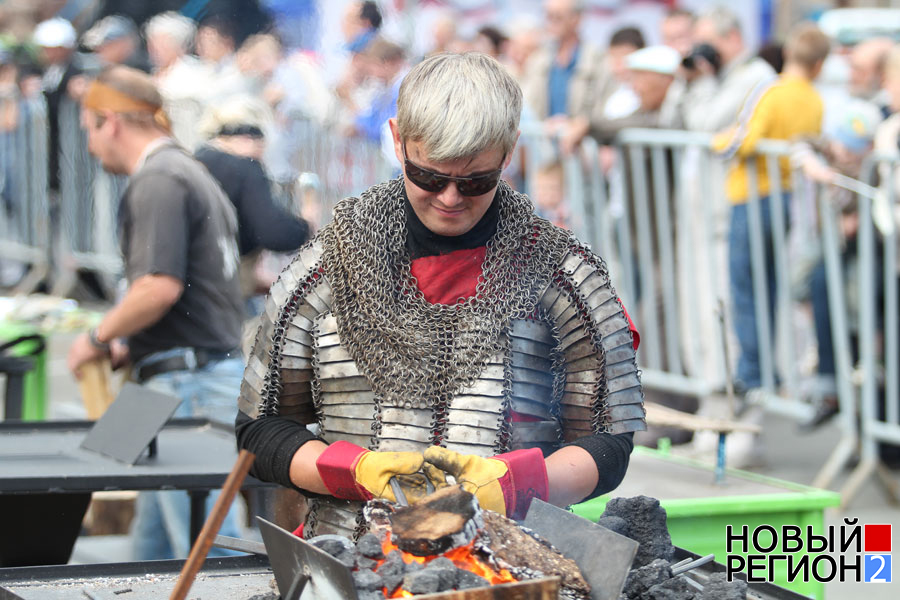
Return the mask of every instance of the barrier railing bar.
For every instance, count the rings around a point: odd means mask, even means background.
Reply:
[[[679,334],[678,299],[675,290],[675,270],[674,257],[675,251],[669,210],[674,206],[670,192],[668,180],[669,169],[666,163],[665,150],[659,147],[650,148],[651,158],[651,170],[658,175],[653,178],[657,250],[658,263],[661,270],[663,320],[663,330],[667,362],[667,370],[676,373],[683,372],[679,342],[681,338]]]
[[[757,173],[755,168],[747,168],[748,184],[747,212],[751,260],[751,277],[753,286],[754,309],[756,316],[757,342],[757,359],[759,363],[762,387],[770,391],[775,390],[775,381],[772,357],[772,347],[769,302],[769,291],[766,279],[766,253],[763,241],[763,229]],[[771,201],[769,206],[771,212]]]
[[[626,162],[627,158],[622,146],[617,146],[615,150],[616,154],[616,167],[610,177],[610,203],[611,215],[613,210],[612,201],[614,194],[618,194],[618,204],[614,207],[622,212],[616,220],[617,237],[619,241],[618,252],[622,267],[623,282],[619,283],[617,287],[623,287],[619,294],[627,304],[634,305],[636,311],[638,302],[637,285],[637,271],[635,270],[631,239],[629,202],[623,197],[627,194],[626,169]]]
[[[770,185],[770,203],[773,249],[773,260],[775,268],[776,291],[776,312],[771,321],[776,324],[778,330],[785,332],[785,335],[776,336],[776,341],[781,340],[782,355],[791,361],[795,357],[791,313],[792,304],[787,262],[787,252],[786,233],[788,225],[785,218],[788,203],[782,187],[780,163],[782,155],[767,154],[765,159]],[[797,390],[796,369],[788,367],[782,370],[783,381],[788,390]]]
[[[840,408],[839,423],[841,430],[841,438],[813,481],[813,486],[827,488],[854,454],[857,444],[856,407],[855,391],[851,381],[852,369],[845,297],[845,287],[838,240],[835,209],[829,202],[821,186],[817,186],[817,204],[821,229],[824,263],[826,271],[826,290],[828,298],[836,376],[838,400]]]
[[[638,261],[645,267],[640,269],[640,303],[646,335],[641,338],[646,341],[640,347],[646,350],[646,359],[644,363],[649,368],[662,369],[660,341],[661,331],[657,316],[657,302],[654,269],[646,267],[653,264],[653,235],[651,231],[644,147],[634,145],[629,148],[630,170],[630,182],[633,193],[632,197],[635,208],[635,222],[638,239]]]
[[[887,423],[898,424],[898,413],[900,409],[897,405],[898,399],[898,368],[900,364],[898,354],[898,317],[897,312],[900,307],[898,300],[897,278],[898,276],[896,251],[890,251],[897,248],[897,240],[896,227],[890,227],[887,232],[882,232],[884,249],[883,277],[884,281],[884,340],[885,344],[883,360],[885,377],[885,394],[884,401],[886,410],[885,415]],[[887,204],[891,207],[895,206],[896,199],[894,185],[887,185]],[[892,183],[899,170],[896,164],[891,164],[890,177]]]

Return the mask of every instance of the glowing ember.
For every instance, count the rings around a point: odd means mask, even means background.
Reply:
[[[426,564],[442,556],[451,560],[457,567],[471,572],[484,578],[493,585],[513,582],[517,581],[507,569],[496,570],[473,553],[474,541],[467,545],[455,548],[441,555],[421,557],[402,551],[391,541],[390,534],[387,534],[382,544],[383,552],[385,556],[394,551],[400,552],[404,562],[408,564],[414,562]],[[391,596],[385,587],[384,592],[388,598],[408,598],[415,596],[402,588],[397,589]],[[379,565],[385,562],[381,560]]]

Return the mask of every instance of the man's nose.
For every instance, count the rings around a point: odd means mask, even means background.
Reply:
[[[437,198],[445,208],[454,208],[463,202],[464,198],[459,192],[455,182],[451,181],[442,191],[438,193]]]

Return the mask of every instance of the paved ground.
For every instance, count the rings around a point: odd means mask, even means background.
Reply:
[[[834,426],[826,427],[812,434],[799,434],[794,423],[780,417],[767,416],[764,421],[764,467],[755,470],[766,475],[806,484],[810,483],[838,439],[838,429]],[[49,352],[50,417],[62,419],[82,417],[84,413],[78,398],[77,387],[65,369],[65,350],[72,336],[57,336],[51,340]],[[900,529],[900,509],[889,505],[886,497],[875,481],[868,481],[849,508],[842,510],[835,509],[828,512],[827,522],[839,526],[845,517],[858,518],[860,523],[890,523]],[[893,565],[894,584],[869,584],[831,583],[826,586],[827,600],[895,600],[900,594],[900,567]],[[80,538],[73,560],[80,562],[118,561],[128,559],[126,536],[113,536],[100,539]],[[900,538],[894,529],[894,546],[899,550],[895,554],[900,558]]]

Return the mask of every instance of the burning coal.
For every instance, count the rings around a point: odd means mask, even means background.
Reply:
[[[329,553],[351,569],[360,600],[413,597],[417,595],[483,587],[545,577],[560,576],[562,581],[562,597],[576,599],[589,597],[590,589],[575,564],[533,533],[501,515],[480,509],[474,496],[457,488],[446,488],[413,506],[400,508],[384,502],[371,502],[365,512],[370,531],[353,544],[349,539],[331,535],[307,540],[312,544]]]

